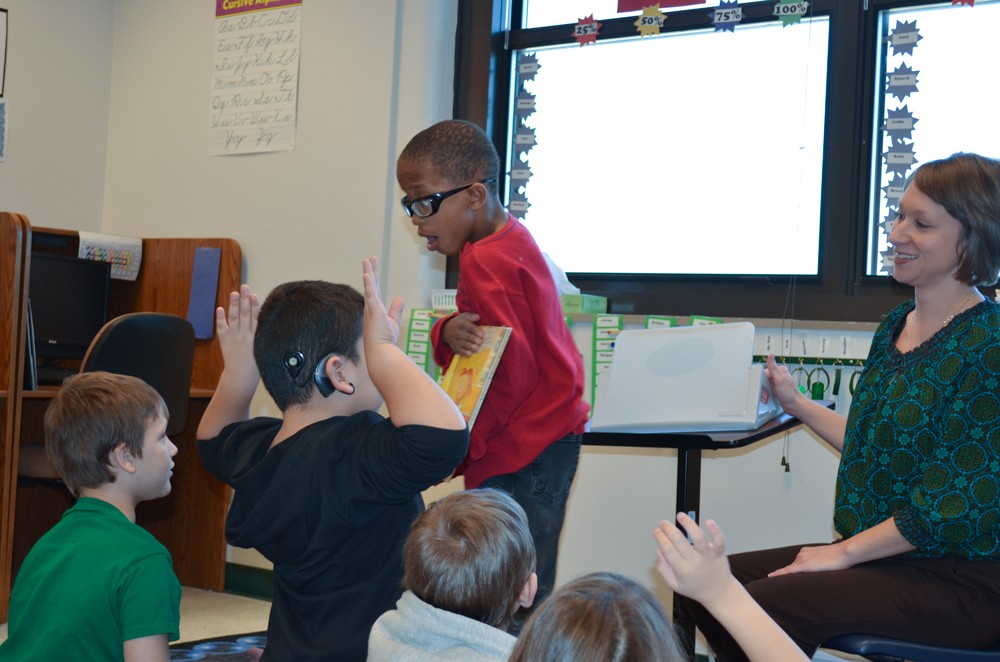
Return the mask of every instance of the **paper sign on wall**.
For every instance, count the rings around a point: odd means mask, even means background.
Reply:
[[[142,242],[141,238],[80,231],[78,258],[104,262],[111,263],[110,277],[114,279],[133,281],[137,280],[142,258]]]
[[[217,0],[213,70],[210,94],[210,123],[209,150],[211,155],[227,155],[291,150],[295,148],[302,0]]]
[[[430,309],[411,309],[405,344],[405,351],[411,359],[435,380],[439,380],[441,371],[433,359],[433,348],[431,344],[431,329],[437,317],[435,311]]]
[[[610,372],[611,368],[615,341],[616,337],[623,327],[623,319],[621,315],[595,315],[593,319],[591,393],[591,402],[595,401],[597,381],[599,375]]]

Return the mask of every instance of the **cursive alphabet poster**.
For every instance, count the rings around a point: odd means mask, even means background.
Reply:
[[[295,145],[302,0],[216,0],[215,37],[211,97],[209,147],[211,156],[294,150]]]

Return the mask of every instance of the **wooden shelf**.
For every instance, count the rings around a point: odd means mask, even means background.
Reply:
[[[24,354],[24,305],[30,274],[31,251],[76,255],[80,244],[77,231],[48,228],[32,228],[25,217],[0,211],[0,250],[4,250],[4,273],[0,275],[0,318],[5,322],[0,334],[0,423],[4,438],[0,451],[0,520],[0,622],[6,621],[12,573],[37,538],[55,521],[72,501],[66,488],[42,490],[17,481],[17,457],[20,444],[43,440],[43,414],[59,387],[44,386],[30,392],[22,389]],[[136,519],[171,551],[177,576],[184,585],[213,590],[224,589],[226,544],[223,531],[230,490],[203,468],[197,450],[196,429],[222,371],[222,353],[214,339],[196,340],[187,424],[184,431],[172,440],[178,446],[171,495],[139,506]],[[242,272],[242,255],[237,241],[226,238],[143,239],[142,263],[137,281],[112,280],[110,317],[146,310],[187,316],[195,251],[199,247],[221,248],[220,274],[215,298],[217,307],[227,305],[229,292],[239,289]]]

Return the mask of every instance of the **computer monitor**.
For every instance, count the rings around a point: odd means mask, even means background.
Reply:
[[[110,282],[110,264],[61,255],[33,252],[31,258],[29,285],[29,299],[33,321],[36,355],[39,359],[50,358],[82,359],[91,342],[108,319]]]

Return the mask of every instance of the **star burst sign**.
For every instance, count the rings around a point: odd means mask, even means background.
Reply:
[[[899,67],[895,70],[887,74],[887,91],[896,97],[901,102],[909,95],[917,92],[917,83],[919,72],[912,69],[908,66],[904,64]]]
[[[518,64],[518,75],[520,80],[525,81],[533,81],[540,67],[535,53],[524,53],[522,52],[519,57]]]
[[[802,18],[808,10],[809,2],[805,1],[785,0],[779,0],[774,7],[773,11],[773,15],[779,17],[784,27],[801,22]]]
[[[902,54],[913,55],[913,50],[917,46],[917,42],[923,38],[919,33],[916,25],[916,21],[909,22],[901,21],[897,21],[896,26],[890,35],[890,46],[896,54]]]
[[[660,12],[660,6],[658,3],[653,5],[644,7],[640,16],[634,23],[641,37],[659,35],[667,16]]]
[[[596,43],[599,31],[603,24],[595,20],[592,14],[585,18],[581,18],[574,27],[573,36],[579,43],[582,46],[586,44],[592,44]]]
[[[726,31],[735,32],[735,26],[741,22],[743,17],[742,10],[738,5],[738,0],[734,0],[730,2],[722,0],[718,8],[711,12],[712,19],[715,27],[715,31]]]

